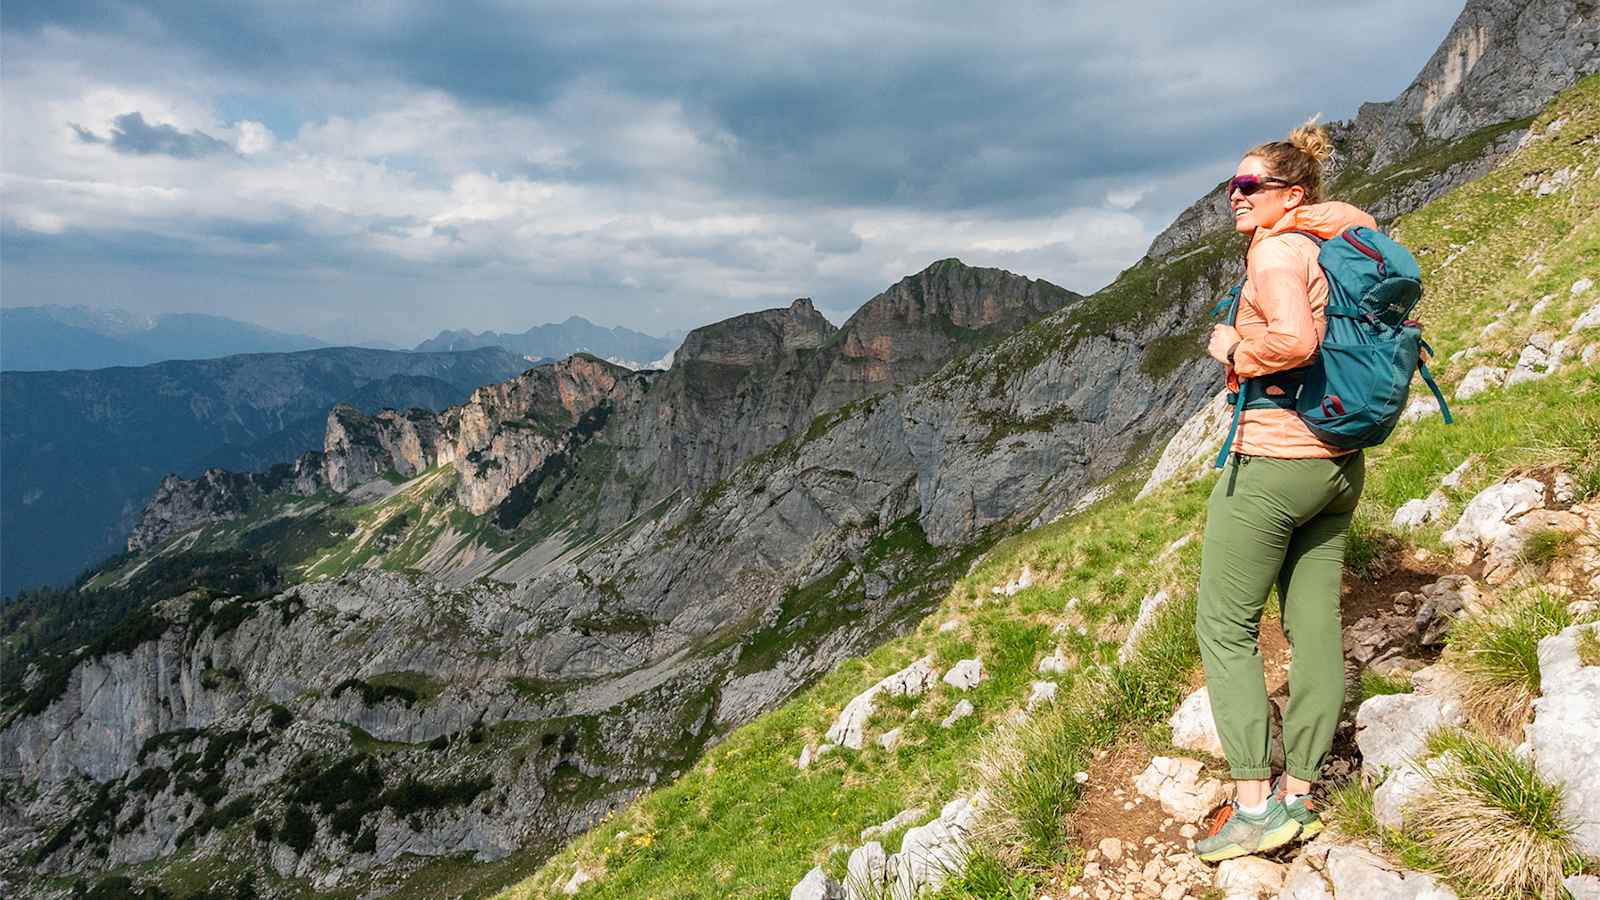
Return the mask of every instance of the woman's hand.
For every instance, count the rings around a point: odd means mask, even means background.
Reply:
[[[1208,354],[1219,363],[1226,367],[1231,366],[1230,351],[1239,343],[1240,339],[1238,332],[1234,327],[1224,324],[1219,324],[1214,326],[1208,346]]]

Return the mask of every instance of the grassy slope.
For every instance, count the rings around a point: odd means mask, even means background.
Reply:
[[[1113,497],[1081,515],[1017,536],[996,547],[915,632],[841,666],[789,703],[734,733],[680,780],[651,793],[564,850],[503,896],[554,896],[578,864],[599,876],[580,897],[784,896],[812,864],[841,873],[845,854],[826,849],[859,845],[858,831],[914,805],[930,810],[978,784],[974,762],[1006,729],[1003,720],[1025,697],[1037,661],[1060,642],[1077,666],[1061,680],[1081,745],[1053,750],[1057,768],[1128,729],[1159,730],[1196,657],[1186,625],[1198,563],[1197,541],[1164,555],[1173,540],[1199,531],[1209,481],[1173,486],[1135,504],[1131,474]],[[1562,131],[1523,150],[1493,173],[1400,220],[1396,230],[1419,254],[1430,290],[1422,313],[1441,356],[1476,345],[1481,355],[1438,367],[1447,389],[1473,364],[1511,365],[1525,337],[1545,324],[1570,322],[1600,291],[1573,298],[1568,289],[1579,276],[1600,277],[1600,180],[1594,173],[1600,129],[1600,78],[1590,78],[1560,97],[1534,126],[1567,116]],[[1369,477],[1351,561],[1367,562],[1388,536],[1383,525],[1398,505],[1427,491],[1470,453],[1486,459],[1451,496],[1452,514],[1476,491],[1515,466],[1559,461],[1580,471],[1586,492],[1600,492],[1600,371],[1570,365],[1560,376],[1458,403],[1458,424],[1447,428],[1436,418],[1402,428],[1387,446],[1369,452]],[[905,725],[897,750],[838,751],[803,773],[793,763],[803,745],[818,739],[850,696],[927,652],[941,668],[974,653],[982,657],[988,679],[965,696],[942,684],[916,703],[880,708],[869,735]],[[1070,841],[1039,834],[1024,847],[1023,865],[1010,871],[986,861],[952,895],[1010,896],[1012,877],[1070,859]],[[1177,597],[1141,655],[1124,668],[1108,664],[1142,597],[1163,586]],[[1526,176],[1577,163],[1585,165],[1574,190],[1543,199],[1518,188]],[[1007,599],[990,593],[1027,563],[1041,582]],[[947,731],[936,724],[963,695],[980,711]],[[1416,544],[1437,547],[1438,528],[1410,536]],[[1053,801],[1064,814],[1075,798],[1069,783]],[[1545,295],[1554,295],[1538,319],[1530,317],[1530,305]],[[1495,334],[1479,336],[1490,322],[1502,322]],[[947,620],[962,623],[953,632],[938,631]]]

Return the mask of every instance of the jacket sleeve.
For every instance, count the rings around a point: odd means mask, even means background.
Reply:
[[[1240,377],[1251,378],[1304,366],[1313,358],[1321,339],[1310,305],[1308,261],[1292,241],[1267,239],[1252,248],[1247,261],[1247,274],[1252,287],[1254,304],[1266,323],[1266,332],[1240,342],[1234,353],[1234,370]]]

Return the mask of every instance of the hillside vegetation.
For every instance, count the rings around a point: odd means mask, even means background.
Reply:
[[[1143,499],[1134,499],[1144,472],[1134,467],[1112,478],[1110,496],[1087,510],[1006,540],[991,550],[914,632],[840,666],[780,708],[733,733],[676,782],[651,792],[566,848],[501,897],[557,897],[571,881],[580,897],[782,897],[814,865],[842,880],[846,853],[861,842],[861,831],[916,807],[920,823],[949,801],[986,786],[990,800],[975,857],[939,896],[1026,897],[1047,886],[1066,891],[1085,860],[1072,817],[1085,788],[1073,775],[1094,769],[1100,751],[1169,751],[1168,715],[1194,684],[1198,659],[1190,625],[1204,503],[1212,478],[1168,485]],[[1600,78],[1590,77],[1562,95],[1533,121],[1529,141],[1493,172],[1402,218],[1392,228],[1422,262],[1428,293],[1420,315],[1440,358],[1434,367],[1449,396],[1473,366],[1513,367],[1536,332],[1566,336],[1569,327],[1600,295],[1600,110]],[[1510,473],[1562,469],[1575,475],[1579,499],[1600,495],[1600,365],[1578,361],[1583,346],[1600,340],[1594,327],[1575,333],[1559,372],[1456,403],[1454,427],[1431,415],[1401,428],[1387,445],[1368,452],[1368,479],[1348,557],[1347,594],[1386,599],[1407,577],[1453,571],[1441,533],[1474,494]],[[864,750],[836,749],[803,769],[796,765],[854,695],[925,655],[941,673],[963,658],[982,659],[982,683],[964,692],[942,683],[919,698],[879,703]],[[1468,459],[1474,460],[1435,523],[1404,534],[1390,529],[1393,512]],[[1425,834],[1386,835],[1389,849],[1413,867],[1432,868],[1466,894],[1475,890],[1471,877],[1428,848]],[[1169,598],[1123,662],[1116,657],[1144,602],[1164,591]],[[1037,680],[1058,683],[1056,698],[1019,724],[1016,715]],[[1574,548],[1554,541],[1525,563],[1535,576]],[[1069,663],[1063,672],[1042,675],[1037,664],[1057,650]],[[964,699],[977,711],[946,729],[940,722]],[[898,727],[899,742],[886,751],[874,739]],[[876,838],[893,852],[904,826]],[[1565,859],[1570,874],[1596,862]],[[1026,570],[1032,585],[1006,592]],[[1383,688],[1368,675],[1368,694]]]

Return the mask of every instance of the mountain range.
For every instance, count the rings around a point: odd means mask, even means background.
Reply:
[[[327,346],[317,338],[281,332],[219,316],[179,312],[145,317],[121,309],[81,306],[26,306],[0,309],[0,367],[7,371],[30,371],[103,368],[114,366],[139,366],[172,359],[205,359],[245,353],[290,352]]]
[[[199,861],[225,863],[226,877],[281,889],[410,896],[480,893],[513,879],[645,793],[625,831],[605,826],[606,850],[560,857],[563,873],[540,872],[537,895],[593,890],[626,897],[650,859],[691,859],[695,842],[760,846],[765,856],[834,862],[821,841],[862,823],[831,823],[825,811],[865,814],[849,798],[870,789],[878,751],[829,736],[826,771],[808,779],[786,745],[713,746],[832,672],[849,679],[874,668],[858,658],[909,633],[961,582],[963,617],[982,618],[984,602],[1026,589],[1030,571],[984,595],[965,575],[1019,536],[1138,483],[1159,450],[1221,387],[1220,369],[1203,354],[1207,310],[1242,268],[1221,185],[1183,213],[1112,285],[1086,297],[1025,276],[943,260],[886,288],[837,329],[803,299],[691,331],[667,371],[635,371],[577,354],[480,387],[442,411],[324,406],[321,448],[269,469],[166,477],[132,518],[128,552],[50,602],[18,606],[8,630],[30,637],[21,672],[0,698],[0,764],[8,878],[29,886],[96,872],[173,881]],[[1392,223],[1488,175],[1497,177],[1489,222],[1538,230],[1542,240],[1504,259],[1463,205],[1401,231],[1440,285],[1471,290],[1470,273],[1447,267],[1464,252],[1477,272],[1532,271],[1572,292],[1542,299],[1541,310],[1575,308],[1591,255],[1596,89],[1592,78],[1529,128],[1557,94],[1600,68],[1594,9],[1557,0],[1474,0],[1404,94],[1333,128],[1339,155],[1330,190]],[[1084,679],[1119,671],[1117,638],[1132,641],[1163,595],[1132,579],[1182,545],[1176,509],[1102,524],[1094,538],[1034,560],[1062,585],[1001,611],[983,668],[1031,674],[1046,638],[1069,647]],[[723,792],[655,790],[741,768],[734,750],[785,776],[808,807],[804,834],[769,835]],[[714,861],[664,866],[644,894],[715,890],[779,896],[792,883],[744,882],[745,870]],[[922,771],[943,733],[930,721],[905,722],[909,746],[880,745],[887,765]],[[875,684],[886,719],[916,711],[912,666]],[[969,654],[969,621],[922,627],[940,657]],[[1483,319],[1507,314],[1446,309],[1444,334],[1489,334]],[[843,715],[847,692],[782,713],[790,723]],[[1111,685],[1133,707],[1176,689],[1132,680]],[[666,831],[673,815],[709,817],[734,833]],[[1585,197],[1579,249],[1561,228]],[[1093,592],[1065,598],[1073,572],[1092,573]],[[967,765],[945,759],[940,800]],[[1503,170],[1529,146],[1562,150]],[[1041,821],[1057,845],[1063,821],[1054,806]],[[1006,757],[991,767],[1032,771],[1030,759]],[[1440,374],[1454,380],[1470,362],[1445,361]],[[790,797],[740,797],[765,810]]]
[[[538,325],[520,333],[460,330],[441,331],[437,336],[418,344],[414,350],[435,352],[495,346],[533,358],[557,359],[578,352],[588,353],[634,369],[661,367],[671,363],[668,356],[677,344],[677,336],[657,337],[622,327],[605,328],[574,314],[563,322]]]

